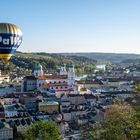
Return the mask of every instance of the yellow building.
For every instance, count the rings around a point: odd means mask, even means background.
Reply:
[[[46,102],[39,102],[38,106],[38,110],[40,111],[49,112],[47,113],[58,112],[59,110],[59,103],[55,101],[48,101]]]

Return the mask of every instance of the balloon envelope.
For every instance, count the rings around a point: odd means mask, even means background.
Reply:
[[[20,45],[22,41],[22,33],[21,31],[16,25],[8,23],[0,23],[0,58],[5,62],[7,62],[11,57],[16,50]]]

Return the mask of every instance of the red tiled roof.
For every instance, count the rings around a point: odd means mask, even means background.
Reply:
[[[9,77],[9,75],[1,75],[0,77],[3,77],[1,78],[5,77]]]
[[[66,82],[62,83],[48,83],[41,86],[42,88],[46,88],[54,86],[67,86],[69,84]]]
[[[74,89],[61,89],[57,90],[54,91],[58,92],[69,91],[74,91]]]
[[[83,80],[81,81],[77,81],[77,84],[104,84],[99,80]]]
[[[66,75],[42,75],[44,76],[40,76],[39,75],[38,80],[45,80],[58,79],[67,79],[69,77]]]
[[[47,88],[51,87],[47,84],[43,85],[42,84],[41,88]]]

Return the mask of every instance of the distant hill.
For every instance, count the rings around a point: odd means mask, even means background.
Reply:
[[[124,63],[131,63],[136,64],[140,64],[140,59],[127,59],[121,62]]]
[[[125,63],[129,63],[140,64],[140,55],[134,54],[123,54],[103,53],[43,53],[45,52],[39,53],[28,53],[16,52],[12,57],[9,62],[8,64],[5,64],[0,61],[0,69],[4,72],[14,71],[17,73],[23,74],[24,73],[30,73],[28,72],[34,69],[34,64],[36,63],[40,63],[43,67],[44,72],[47,73],[58,73],[60,69],[60,65],[64,63],[68,66],[71,62],[72,63],[75,65],[75,71],[77,75],[88,74],[94,73],[95,65],[99,62],[104,62],[121,63],[121,62]]]
[[[115,63],[119,63],[121,62],[130,59],[128,60],[133,59],[140,59],[140,55],[136,54],[126,54],[112,53],[61,53],[62,55],[69,56],[69,55],[72,56],[72,55],[75,56],[83,56],[88,58],[97,60],[98,61],[107,61],[107,62],[109,61]]]
[[[22,68],[25,72],[27,69],[32,70],[34,69],[34,64],[36,63],[40,63],[43,67],[44,72],[54,73],[58,73],[60,69],[61,64],[63,64],[65,63],[68,69],[68,65],[72,63],[75,65],[75,70],[77,75],[80,74],[87,74],[93,72],[95,68],[95,63],[96,65],[97,61],[83,56],[69,55],[65,56],[60,54],[40,53],[26,53],[16,52],[12,57],[9,62],[10,62],[9,66],[13,65],[11,66],[15,67],[14,66],[17,68]],[[5,68],[8,72],[9,69],[11,71],[12,69],[8,67],[7,69]],[[3,67],[3,63],[2,64],[1,62],[0,67]]]

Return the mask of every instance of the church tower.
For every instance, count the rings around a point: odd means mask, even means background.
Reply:
[[[66,66],[65,64],[62,64],[60,70],[60,75],[67,75]]]
[[[75,82],[75,78],[74,65],[72,64],[69,65],[68,74],[68,85],[72,87],[74,86]]]
[[[35,64],[34,69],[34,76],[37,77],[44,75],[43,74],[42,65],[38,64]]]

